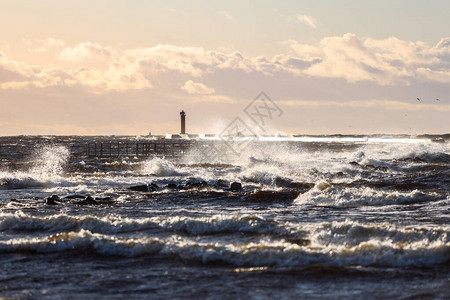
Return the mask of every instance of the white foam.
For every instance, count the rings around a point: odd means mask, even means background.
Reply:
[[[330,183],[322,182],[318,182],[315,187],[304,193],[299,195],[295,200],[294,203],[300,205],[325,205],[348,206],[362,206],[371,205],[375,206],[382,205],[389,205],[415,203],[422,201],[430,201],[434,200],[439,196],[435,193],[426,193],[416,190],[409,192],[390,191],[378,190],[367,187],[361,188],[341,188],[332,186]]]
[[[104,255],[136,256],[158,254],[170,257],[177,256],[186,260],[192,260],[207,263],[219,261],[239,266],[300,266],[311,265],[368,266],[372,265],[390,267],[403,266],[430,266],[445,263],[450,260],[450,244],[448,228],[431,229],[427,228],[397,228],[390,226],[365,226],[358,224],[345,222],[341,223],[324,223],[312,229],[309,237],[311,241],[310,245],[300,245],[280,239],[275,240],[264,238],[245,243],[235,244],[226,241],[209,243],[186,237],[174,235],[168,238],[144,237],[114,237],[107,235],[95,233],[83,229],[76,232],[60,233],[46,236],[17,238],[0,241],[0,252],[32,251],[39,252],[50,252],[73,251],[93,252]]]
[[[177,167],[175,167],[173,163],[167,160],[162,158],[154,157],[144,162],[142,166],[142,173],[147,174],[163,177],[174,176],[180,176],[186,173],[181,172]]]

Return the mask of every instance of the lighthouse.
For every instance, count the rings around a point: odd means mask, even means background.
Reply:
[[[186,133],[185,130],[185,118],[186,114],[183,109],[180,113],[181,123],[181,134],[185,134]]]

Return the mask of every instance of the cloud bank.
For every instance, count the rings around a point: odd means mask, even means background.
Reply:
[[[410,84],[417,81],[446,83],[450,82],[450,38],[444,38],[434,47],[419,41],[415,42],[404,41],[394,37],[380,40],[369,38],[361,38],[354,34],[348,33],[342,36],[327,37],[315,44],[305,44],[291,39],[284,43],[290,48],[291,54],[283,53],[270,57],[248,57],[238,52],[227,53],[205,49],[200,47],[185,47],[163,44],[148,48],[120,50],[90,42],[84,42],[74,46],[65,47],[57,54],[52,63],[55,66],[36,65],[12,59],[3,52],[0,52],[1,89],[12,89],[30,86],[43,88],[51,86],[64,86],[69,87],[78,86],[93,89],[97,92],[119,91],[152,88],[163,82],[158,78],[170,74],[178,74],[172,78],[183,81],[175,83],[184,90],[191,89],[184,84],[189,80],[226,70],[260,74],[264,76],[273,77],[281,73],[290,74],[298,78],[328,78],[344,80],[349,83],[368,81],[381,85]],[[60,40],[49,39],[43,42],[43,47],[49,47],[53,45],[62,46],[66,43]],[[74,63],[74,68],[58,66],[58,60]],[[202,91],[212,93],[215,88],[207,88]]]
[[[327,107],[338,107],[349,112],[371,108],[379,110],[398,110],[440,112],[448,114],[448,103],[446,98],[450,93],[450,38],[442,38],[435,46],[419,41],[406,41],[393,37],[382,39],[367,38],[348,33],[342,36],[326,37],[316,43],[305,43],[295,40],[283,41],[287,51],[273,56],[248,56],[238,51],[229,52],[197,47],[162,44],[151,47],[130,49],[87,41],[74,45],[68,45],[64,40],[48,39],[32,43],[37,55],[46,56],[46,63],[35,63],[31,55],[29,60],[14,56],[14,46],[0,48],[0,99],[3,101],[3,119],[20,96],[25,105],[34,105],[39,100],[44,107],[50,95],[59,99],[62,111],[80,99],[90,99],[93,109],[111,110],[112,115],[117,113],[115,108],[109,108],[107,103],[113,101],[116,107],[123,112],[122,102],[127,102],[155,107],[157,100],[166,111],[177,110],[181,105],[194,107],[198,103],[210,103],[209,108],[222,113],[226,104],[231,115],[240,109],[239,102],[253,98],[262,89],[288,107],[296,109]],[[424,95],[426,103],[419,107],[417,103],[405,105],[400,104]],[[314,20],[301,16],[299,20],[314,28]],[[65,128],[77,128],[81,125],[77,124],[64,124]],[[135,110],[129,119],[139,119]],[[436,103],[435,98],[441,98],[442,102]],[[294,118],[289,125],[296,124]]]

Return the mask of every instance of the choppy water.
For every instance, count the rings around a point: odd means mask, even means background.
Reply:
[[[318,298],[419,298],[448,299],[450,295],[450,145],[446,137],[438,141],[387,137],[373,139],[347,138],[339,141],[323,138],[305,138],[289,143],[269,141],[250,144],[240,156],[221,160],[189,155],[177,161],[161,158],[138,159],[131,157],[96,159],[72,154],[74,147],[106,137],[0,137],[0,296],[23,298],[139,297],[146,298]],[[133,191],[130,187],[154,183],[147,192]],[[242,183],[243,191],[229,191],[232,182]],[[85,196],[91,196],[97,204],[86,203]],[[56,205],[45,204],[53,194]]]

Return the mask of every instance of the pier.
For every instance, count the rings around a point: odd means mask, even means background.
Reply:
[[[127,141],[103,142],[98,142],[88,143],[86,147],[86,155],[90,157],[148,157],[152,156],[171,157],[179,157],[187,155],[194,142],[187,140],[158,140],[156,141],[139,141],[135,142]]]

